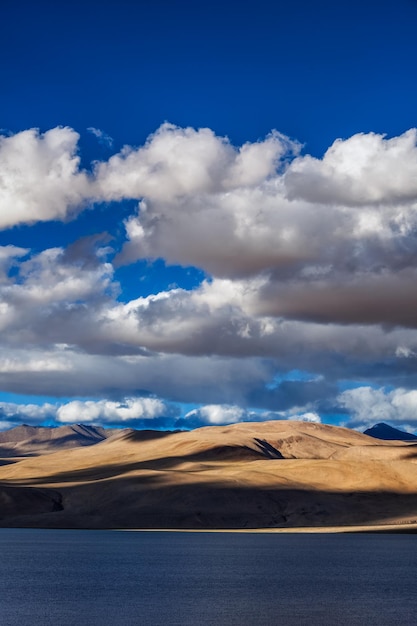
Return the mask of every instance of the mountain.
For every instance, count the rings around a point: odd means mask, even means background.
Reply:
[[[297,527],[302,526],[321,527],[415,522],[417,518],[417,444],[397,441],[382,441],[349,429],[304,422],[275,421],[259,423],[241,423],[228,426],[206,427],[187,432],[121,431],[89,447],[79,447],[19,460],[0,467],[0,527],[95,528],[177,528],[181,529]]]
[[[417,441],[417,436],[413,434],[397,429],[387,424],[383,423],[379,423],[364,431],[364,434],[378,439],[396,441],[394,440],[403,441]]]
[[[116,429],[106,429],[94,426],[77,424],[75,425],[67,425],[55,428],[32,426],[24,424],[6,431],[0,432],[0,457],[5,458],[31,456],[55,452],[59,450],[85,446],[90,446],[102,442],[119,431]]]

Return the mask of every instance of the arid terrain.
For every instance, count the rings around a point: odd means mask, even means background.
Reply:
[[[417,443],[379,440],[349,429],[304,422],[275,421],[261,423],[242,423],[229,426],[207,427],[188,432],[137,431],[132,430],[104,431],[90,427],[68,426],[53,430],[40,428],[0,435],[0,527],[235,529],[350,526],[354,525],[411,524],[417,522]]]

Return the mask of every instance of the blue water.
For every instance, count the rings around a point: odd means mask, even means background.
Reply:
[[[271,625],[400,625],[417,624],[417,535],[354,534],[338,535],[316,535],[82,531],[14,529],[0,529],[0,626],[89,626],[174,625],[183,626],[216,625],[262,626]]]

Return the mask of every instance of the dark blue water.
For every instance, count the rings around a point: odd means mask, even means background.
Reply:
[[[216,625],[262,626],[267,625],[400,625],[417,624],[417,535],[351,534],[343,535],[132,532],[0,529],[0,626],[47,626]]]

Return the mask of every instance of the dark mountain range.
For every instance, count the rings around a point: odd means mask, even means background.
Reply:
[[[389,425],[385,423],[379,423],[364,431],[364,435],[365,434],[374,438],[383,440],[410,441],[417,441],[417,436],[413,434],[400,430]]]

